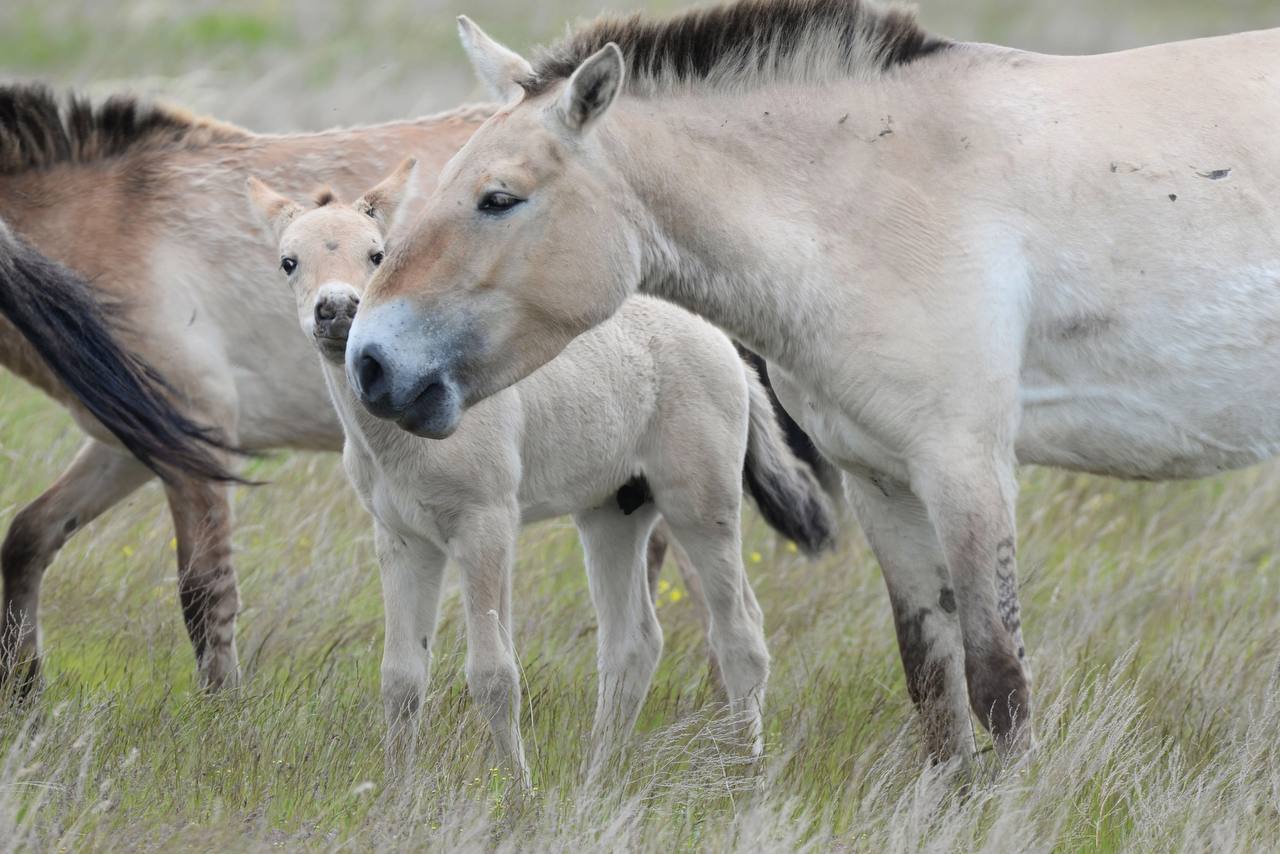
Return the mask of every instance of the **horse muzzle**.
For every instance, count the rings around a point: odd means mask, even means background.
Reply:
[[[346,367],[348,380],[366,410],[376,417],[394,422],[404,430],[424,438],[442,439],[452,434],[460,423],[464,408],[465,394],[447,360],[441,357],[441,348],[432,346],[434,337],[428,331],[419,331],[399,317],[399,305],[390,304],[355,323],[346,351]]]

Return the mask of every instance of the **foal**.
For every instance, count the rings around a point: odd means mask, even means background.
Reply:
[[[346,432],[343,464],[373,522],[386,611],[381,697],[394,740],[411,730],[425,689],[444,564],[451,557],[461,570],[468,639],[466,674],[470,691],[489,721],[499,751],[529,783],[519,729],[520,682],[511,633],[511,571],[518,530],[523,523],[572,513],[585,549],[590,590],[598,617],[598,692],[591,765],[597,771],[631,731],[662,650],[662,633],[654,612],[646,569],[646,543],[660,513],[689,555],[702,584],[711,617],[709,632],[732,710],[743,718],[754,756],[762,751],[761,709],[769,670],[762,616],[741,562],[740,507],[743,477],[766,515],[791,530],[831,511],[810,472],[786,450],[763,387],[724,335],[692,315],[662,302],[639,297],[536,374],[470,410],[458,432],[446,440],[422,439],[368,413],[350,389],[344,369],[346,338],[367,279],[382,262],[387,225],[406,194],[416,163],[409,159],[386,180],[348,207],[326,190],[310,212],[251,178],[250,197],[279,240],[281,267],[295,295],[300,325],[319,351],[331,396]]]

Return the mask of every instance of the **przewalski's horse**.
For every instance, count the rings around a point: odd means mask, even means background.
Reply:
[[[280,266],[292,290],[302,331],[315,344],[346,438],[343,457],[346,470],[373,522],[386,611],[381,697],[392,734],[413,730],[426,685],[446,558],[460,567],[468,640],[465,672],[470,690],[491,726],[499,751],[528,783],[520,732],[520,680],[512,635],[511,581],[517,533],[523,523],[572,513],[585,550],[589,584],[598,619],[598,692],[591,767],[600,770],[632,730],[662,650],[662,631],[655,614],[645,560],[650,533],[660,514],[691,559],[711,614],[709,644],[719,663],[730,707],[744,722],[753,755],[763,750],[761,710],[769,671],[762,616],[743,567],[739,524],[742,483],[785,536],[801,539],[832,527],[831,509],[811,472],[792,456],[776,424],[770,398],[727,337],[704,321],[667,303],[637,296],[612,319],[580,337],[541,370],[470,409],[459,429],[443,441],[419,438],[366,412],[346,381],[344,363],[347,335],[367,280],[384,259],[387,230],[408,189],[416,163],[411,160],[349,207],[325,191],[310,211],[250,178],[250,197],[278,239]]]
[[[6,364],[71,408],[78,422],[102,444],[125,448],[139,464],[171,482],[177,473],[219,481],[231,478],[211,452],[221,447],[213,435],[178,411],[167,389],[152,368],[121,347],[119,319],[125,307],[110,303],[81,277],[35,250],[0,220],[0,351],[11,357]],[[37,677],[32,653],[38,641],[34,616],[38,587],[29,576],[5,574],[6,610],[0,621],[0,686],[16,675],[15,689],[26,692]],[[0,557],[6,570],[29,559],[21,541],[6,541]],[[74,512],[63,523],[65,536],[79,524]]]
[[[99,410],[119,395],[141,407],[124,444],[145,457],[172,462],[165,487],[177,534],[179,593],[202,684],[218,688],[239,676],[233,631],[238,599],[230,547],[231,517],[226,484],[203,478],[210,467],[228,462],[224,453],[205,464],[182,458],[184,425],[160,436],[162,443],[138,443],[160,424],[145,398],[106,373],[133,364],[126,355],[107,353],[101,335],[81,340],[90,306],[108,305],[128,348],[162,371],[191,424],[205,425],[226,444],[250,451],[285,448],[339,451],[343,436],[311,347],[296,334],[293,302],[283,290],[261,285],[274,256],[244,198],[244,174],[260,174],[288,192],[307,193],[325,179],[344,192],[357,193],[388,173],[409,151],[419,156],[427,183],[492,109],[477,105],[413,121],[311,134],[266,136],[119,95],[96,107],[72,97],[63,106],[43,87],[0,87],[0,216],[41,252],[73,268],[90,285],[44,290],[39,282],[12,301],[5,292],[4,307],[31,305],[35,323],[57,324],[53,346],[34,347],[0,322],[0,362],[63,403],[97,392]],[[57,483],[15,516],[0,552],[4,581],[0,637],[9,661],[38,662],[37,598],[43,572],[66,539],[147,481],[152,472],[74,405],[72,414],[91,437]],[[41,360],[51,351],[59,359],[88,358],[99,364],[49,371]],[[119,421],[127,407],[101,410]]]
[[[76,396],[141,458],[166,465],[166,491],[177,535],[179,592],[202,683],[213,688],[238,678],[234,623],[238,600],[230,547],[231,517],[226,485],[206,479],[226,458],[211,459],[187,441],[205,424],[228,444],[251,451],[285,448],[338,451],[343,437],[312,347],[295,332],[295,307],[285,290],[261,286],[274,256],[244,198],[243,175],[258,174],[290,194],[305,194],[323,182],[353,196],[385,175],[409,152],[417,156],[423,190],[493,108],[480,104],[412,121],[286,136],[263,135],[119,95],[96,107],[72,96],[63,106],[43,87],[0,86],[0,215],[43,252],[76,269],[88,284],[72,283],[67,269],[40,259],[27,243],[6,242],[0,264],[18,272],[17,289],[0,292],[0,307],[36,345],[26,343],[0,320],[0,363],[69,406],[91,437],[58,482],[14,517],[0,553],[5,588],[0,610],[0,657],[38,664],[38,596],[43,573],[66,540],[147,481],[151,473],[70,401]],[[100,306],[108,307],[130,349],[163,370],[190,420],[173,421],[155,388],[113,344],[94,317]],[[651,572],[659,568],[665,545],[655,536]]]
[[[480,73],[507,102],[450,162],[422,216],[374,279],[350,333],[348,372],[373,410],[434,436],[449,436],[467,408],[533,371],[639,291],[664,296],[713,320],[768,359],[780,398],[826,455],[843,466],[855,509],[885,573],[910,694],[921,710],[928,747],[937,755],[972,754],[971,707],[1005,753],[1026,747],[1031,704],[1015,569],[1015,466],[1029,462],[1143,480],[1196,477],[1265,460],[1280,445],[1280,29],[1088,57],[1044,56],[991,45],[954,43],[924,33],[909,14],[850,0],[747,0],[660,20],[608,18],[585,26],[529,63],[462,21],[462,35]]]

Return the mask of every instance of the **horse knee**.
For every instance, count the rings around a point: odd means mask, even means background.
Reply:
[[[49,529],[50,523],[43,512],[43,508],[37,502],[29,505],[14,516],[0,550],[0,559],[7,598],[27,592],[27,588],[38,583],[39,577],[66,536],[74,529],[75,519],[69,520],[66,531],[52,535]]]
[[[632,629],[606,643],[601,652],[600,669],[604,672],[636,673],[650,676],[659,662],[664,645],[662,629],[653,614],[647,614]]]

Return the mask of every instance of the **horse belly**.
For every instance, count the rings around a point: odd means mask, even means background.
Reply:
[[[519,495],[522,517],[527,522],[561,516],[613,501],[617,490],[639,472],[638,447],[655,412],[656,388],[651,361],[639,345],[620,338],[616,322],[581,336],[565,352],[518,385],[524,412]]]
[[[1173,378],[1132,378],[1126,382],[1109,375],[1062,377],[1034,370],[1025,371],[1020,392],[1022,415],[1016,447],[1019,462],[1046,465],[1130,479],[1155,480],[1197,478],[1251,465],[1280,453],[1280,367],[1271,353],[1266,374],[1257,370],[1258,364],[1240,364],[1237,371],[1205,372]]]

